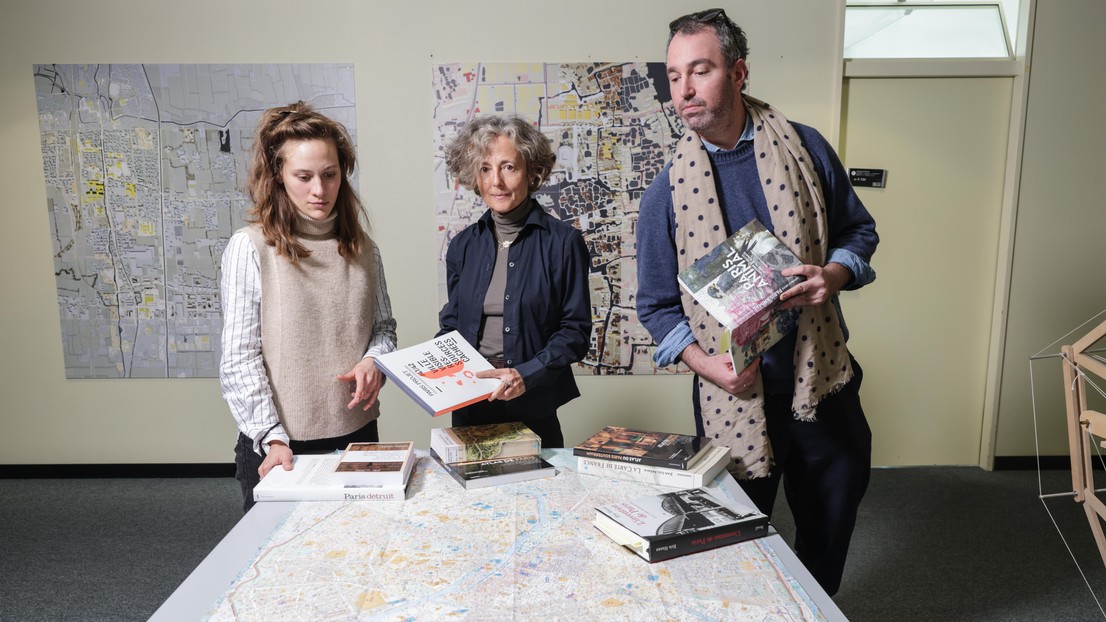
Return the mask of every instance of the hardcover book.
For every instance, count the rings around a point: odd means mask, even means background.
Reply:
[[[474,489],[554,476],[556,471],[554,466],[537,456],[526,456],[462,463],[449,463],[444,461],[432,449],[431,454],[449,475],[466,489]]]
[[[652,466],[580,456],[577,459],[577,469],[579,473],[631,481],[650,483],[686,489],[707,486],[730,463],[730,449],[724,446],[713,446],[707,449],[706,455],[691,468],[686,470]]]
[[[323,455],[294,455],[293,460],[293,469],[288,471],[279,466],[271,470],[254,489],[254,500],[258,502],[279,501],[294,501],[405,500],[407,480],[397,486],[348,486],[339,481],[334,472],[340,458],[338,454]]]
[[[670,433],[642,431],[616,426],[607,426],[574,448],[573,455],[609,460],[614,460],[639,464],[686,470],[703,457],[705,449],[711,444],[710,437],[700,437]]]
[[[394,382],[418,404],[435,417],[487,398],[500,384],[499,379],[483,379],[474,377],[476,372],[493,369],[492,365],[455,330],[428,341],[376,357],[376,363],[386,376]]]
[[[541,439],[521,422],[507,422],[496,424],[440,428],[432,429],[430,447],[446,462],[468,462],[522,456],[537,456],[541,449]]]
[[[806,279],[800,276],[784,277],[781,273],[785,268],[803,265],[798,257],[758,220],[753,220],[677,275],[679,282],[714,318],[727,327],[722,347],[729,349],[735,370],[739,371],[796,327],[799,313],[797,309],[779,310],[780,294]]]
[[[655,495],[598,507],[594,523],[597,528],[616,542],[650,562],[661,561],[688,554],[737,543],[767,535],[769,523],[767,517],[758,511],[731,500],[722,501],[700,487]]]
[[[350,443],[340,457],[335,469],[335,475],[338,481],[348,485],[391,486],[402,486],[406,481],[414,461],[414,450],[412,441],[393,442]]]

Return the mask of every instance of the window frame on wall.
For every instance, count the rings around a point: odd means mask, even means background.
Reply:
[[[925,12],[942,13],[946,18],[959,12],[969,18],[985,12],[991,15],[992,52],[1002,49],[1001,55],[952,55],[949,50],[971,48],[961,38],[967,34],[963,29],[963,24],[951,23],[944,34],[931,30],[927,32],[927,46],[914,53],[903,52],[899,39],[888,42],[886,54],[879,54],[879,44],[869,43],[863,56],[849,56],[850,44],[842,37],[845,78],[858,77],[1017,76],[1023,71],[1019,58],[1023,58],[1024,42],[1018,34],[1024,31],[1025,0],[901,0],[896,2],[884,0],[845,0],[845,33],[849,31],[850,17],[855,30],[858,20],[873,12],[882,10],[888,15],[900,12],[910,15],[921,15]],[[879,30],[865,34],[864,38],[872,37],[889,28],[897,28],[902,34],[911,35],[910,23],[900,18],[887,21]],[[928,25],[925,20],[913,20],[915,29],[923,29]],[[1020,23],[1007,24],[1011,12]],[[1004,6],[1015,6],[1014,10],[1007,12]]]
[[[902,1],[895,2],[850,2],[846,5],[844,58],[1011,58],[1011,40],[1005,22],[1002,3],[998,0],[964,2]]]

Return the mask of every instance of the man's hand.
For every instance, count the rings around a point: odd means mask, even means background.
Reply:
[[[337,376],[338,381],[354,383],[354,387],[351,393],[352,401],[347,405],[347,409],[351,410],[360,403],[364,402],[363,410],[368,410],[376,401],[380,390],[383,384],[383,373],[375,366],[375,358],[370,356],[364,358],[347,373]]]
[[[806,277],[805,281],[785,291],[781,296],[781,309],[788,309],[799,306],[808,305],[819,305],[829,300],[851,281],[852,275],[851,270],[840,264],[832,262],[823,267],[808,264],[784,269],[781,273],[784,277],[798,275]]]
[[[497,378],[501,380],[500,386],[489,396],[488,401],[503,400],[510,400],[518,397],[525,393],[526,389],[524,382],[519,373],[513,368],[496,369],[479,371],[475,374],[477,378]]]
[[[744,369],[739,372],[734,371],[731,357],[727,354],[709,355],[696,343],[691,343],[680,355],[682,361],[697,374],[701,377],[710,381],[730,394],[737,395],[747,390],[754,382],[759,371],[760,357],[758,357]]]
[[[263,478],[267,473],[278,465],[283,466],[284,470],[293,470],[293,452],[287,445],[280,441],[273,441],[268,444],[268,452],[258,470],[259,475]]]

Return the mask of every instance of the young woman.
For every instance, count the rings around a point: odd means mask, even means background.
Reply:
[[[375,357],[396,348],[396,323],[393,319],[379,250],[361,226],[364,209],[349,180],[357,158],[346,128],[300,102],[266,111],[260,120],[248,182],[252,224],[234,233],[223,255],[221,289],[224,319],[220,376],[223,395],[240,429],[236,449],[236,477],[242,485],[245,511],[253,505],[252,490],[271,468],[291,469],[293,454],[326,452],[345,447],[351,441],[377,441],[378,394],[384,377],[375,366]]]

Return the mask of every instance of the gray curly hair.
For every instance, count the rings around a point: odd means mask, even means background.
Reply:
[[[500,136],[508,137],[524,159],[529,183],[528,188],[532,192],[541,186],[548,178],[556,161],[556,156],[552,149],[550,139],[524,118],[514,115],[490,115],[475,118],[467,123],[445,149],[445,161],[448,171],[462,186],[479,194],[477,175],[485,154],[493,141]]]

